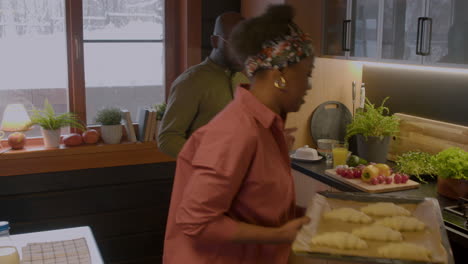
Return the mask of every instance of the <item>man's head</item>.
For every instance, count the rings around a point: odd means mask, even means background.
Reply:
[[[228,12],[224,13],[217,17],[213,34],[211,37],[211,42],[213,50],[210,56],[215,62],[222,65],[227,67],[233,71],[239,71],[243,70],[243,65],[234,55],[230,47],[228,40],[233,29],[238,23],[244,20],[242,16],[238,13],[234,12]]]

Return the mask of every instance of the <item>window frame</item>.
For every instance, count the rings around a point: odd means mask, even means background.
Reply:
[[[25,149],[12,151],[7,146],[6,139],[0,140],[0,166],[9,169],[0,172],[0,176],[8,176],[48,172],[130,165],[150,163],[171,162],[175,160],[158,151],[156,142],[139,142],[132,144],[126,142],[116,145],[87,145],[76,148],[62,146],[57,149],[45,149],[41,137],[28,139]],[[164,38],[165,60],[165,96],[167,100],[172,82],[186,69],[191,66],[201,62],[201,0],[165,0],[164,8],[165,12]],[[83,43],[83,21],[82,0],[65,0],[66,41],[68,73],[68,89],[69,111],[77,114],[81,121],[86,122],[86,97],[84,71]],[[99,127],[90,126],[93,128],[99,129]],[[80,132],[73,129],[72,132]]]
[[[165,0],[164,5],[164,35],[163,39],[165,56],[165,95],[166,101],[169,94],[172,82],[187,68],[200,62],[201,58],[201,0]],[[75,113],[81,121],[87,124],[86,115],[86,95],[84,65],[84,43],[103,42],[106,40],[84,40],[83,33],[83,4],[82,0],[65,0],[67,57],[68,65],[68,89],[69,111]],[[131,42],[160,42],[155,40],[133,40]],[[130,42],[124,40],[113,40],[107,42]],[[77,131],[72,128],[72,132]]]

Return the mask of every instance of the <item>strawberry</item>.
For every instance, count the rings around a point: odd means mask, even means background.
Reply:
[[[394,182],[397,184],[401,183],[402,179],[402,176],[399,174],[395,174],[394,178]]]
[[[370,181],[370,182],[372,185],[376,185],[380,183],[379,182],[376,176],[374,179],[373,177]]]
[[[387,184],[391,184],[393,180],[394,179],[390,176],[386,177],[385,178],[385,183]]]
[[[344,176],[344,173],[345,169],[341,168],[337,168],[336,171],[337,174],[341,176]]]
[[[407,182],[409,178],[409,176],[405,174],[402,174],[401,177],[401,183],[403,183],[403,184]]]
[[[357,179],[361,178],[362,170],[357,168],[355,168],[354,171],[354,178],[358,178]]]
[[[379,184],[381,184],[385,182],[385,176],[381,175],[380,174],[377,178]]]

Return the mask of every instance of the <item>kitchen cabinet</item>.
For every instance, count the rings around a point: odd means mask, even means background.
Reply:
[[[349,51],[351,57],[366,58],[378,58],[378,27],[379,1],[371,0],[352,0],[351,13],[351,32],[347,33],[350,35],[348,42],[350,46]]]
[[[464,0],[428,0],[428,16],[432,21],[431,43],[430,54],[424,58],[424,62],[428,64],[436,64],[440,63],[445,64],[461,64],[468,65],[468,1]]]
[[[324,19],[323,40],[324,46],[323,54],[326,55],[345,58],[347,57],[364,58],[378,58],[378,18],[380,1],[370,0],[331,0],[324,2]]]
[[[323,54],[339,58],[419,64],[451,66],[456,67],[468,67],[468,25],[468,0],[414,0],[410,1],[402,0],[331,0],[324,3]]]
[[[423,17],[425,12],[425,0],[414,0],[410,1],[402,0],[385,0],[383,11],[382,40],[381,49],[382,59],[407,61],[415,63],[422,63],[422,56],[416,54],[417,48],[416,48],[418,33],[418,17]]]
[[[347,0],[330,0],[325,2],[324,8],[325,10],[324,15],[323,48],[323,54],[327,55],[336,56],[346,56],[346,50],[347,52],[346,44],[346,34],[349,24],[350,20],[347,20]]]

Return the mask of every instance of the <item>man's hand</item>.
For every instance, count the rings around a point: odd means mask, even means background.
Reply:
[[[292,148],[294,144],[295,140],[295,136],[291,135],[294,133],[299,129],[296,127],[292,127],[294,128],[285,128],[284,131],[283,131],[287,146],[289,150],[292,150]]]

